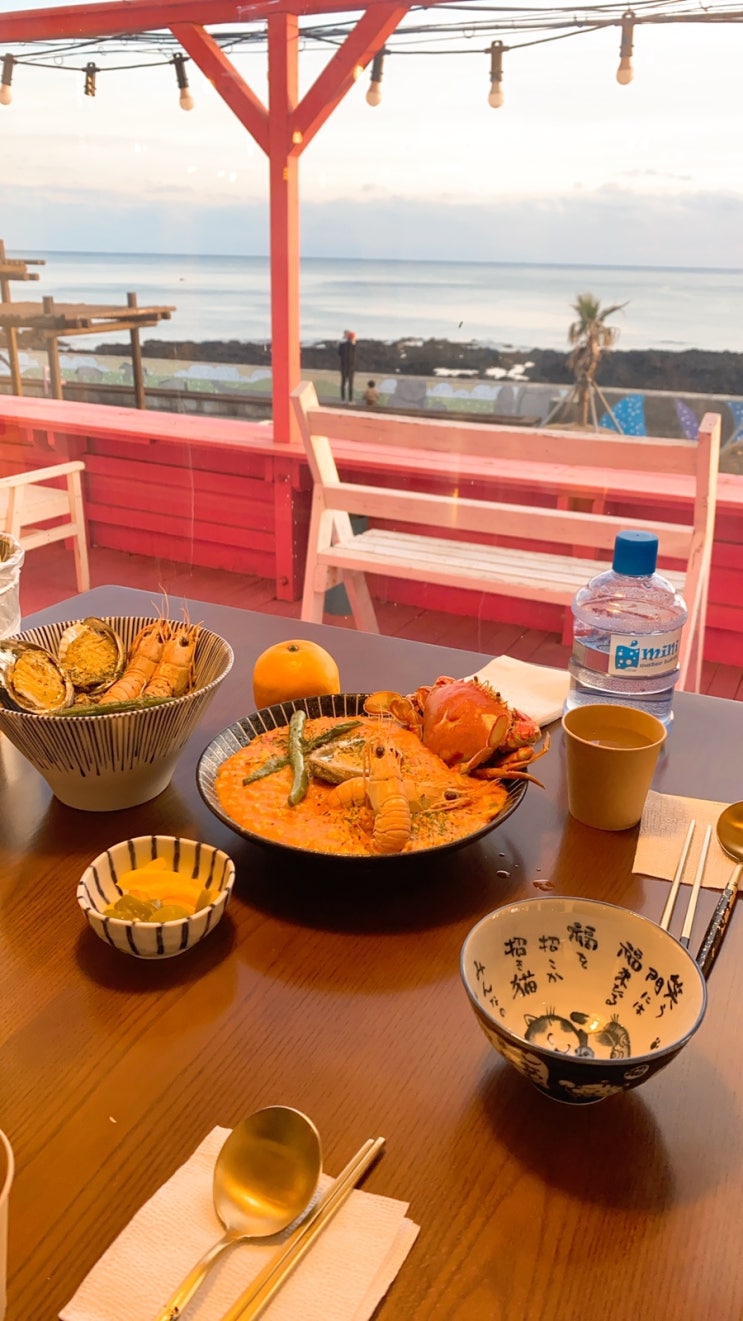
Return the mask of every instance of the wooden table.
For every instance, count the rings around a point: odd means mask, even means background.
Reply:
[[[192,602],[189,613],[231,641],[237,660],[180,760],[170,788],[148,805],[114,814],[83,814],[63,807],[6,740],[0,740],[0,1121],[16,1150],[17,1176],[11,1199],[8,1321],[51,1321],[109,1242],[215,1124],[230,1126],[261,1104],[284,1103],[306,1110],[321,1129],[327,1169],[335,1174],[368,1135],[385,1134],[387,1149],[364,1186],[407,1201],[421,1236],[378,1313],[381,1321],[587,1321],[596,1314],[617,1321],[740,1321],[743,1101],[738,970],[743,956],[742,920],[735,916],[712,977],[706,1022],[679,1058],[642,1088],[586,1109],[559,1105],[538,1093],[487,1045],[459,984],[459,954],[466,933],[479,917],[505,900],[535,895],[548,883],[558,893],[598,896],[660,916],[668,884],[630,875],[636,831],[610,836],[581,826],[566,815],[561,730],[539,768],[547,788],[530,787],[520,809],[486,840],[442,858],[361,878],[328,879],[321,865],[283,862],[225,829],[202,804],[193,778],[198,754],[214,733],[251,708],[251,670],[257,652],[297,630],[283,619]],[[75,883],[88,861],[109,843],[152,830],[198,837],[229,850],[237,864],[237,889],[222,925],[183,959],[152,967],[114,953],[85,926],[75,900]],[[743,704],[680,693],[675,722],[654,783],[661,790],[730,801],[742,797]],[[301,631],[333,649],[347,689],[412,688],[443,673],[471,673],[485,658],[474,654],[302,623]],[[34,617],[28,624],[93,614],[150,613],[150,593],[101,587]],[[702,892],[693,949],[701,937],[716,896]]]

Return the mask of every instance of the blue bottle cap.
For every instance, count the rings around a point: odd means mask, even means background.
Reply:
[[[650,576],[656,572],[658,549],[658,538],[655,534],[639,530],[624,530],[616,534],[612,567],[615,572],[630,576]]]

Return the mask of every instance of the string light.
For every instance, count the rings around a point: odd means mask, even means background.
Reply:
[[[494,41],[490,48],[491,61],[490,68],[490,92],[488,98],[489,105],[493,108],[498,108],[503,105],[504,99],[502,88],[502,58],[505,47],[503,41]]]
[[[11,85],[15,61],[13,54],[7,54],[3,57],[2,66],[2,72],[0,84],[0,104],[5,105],[9,105],[12,100]]]
[[[623,16],[621,22],[620,60],[616,75],[617,82],[622,85],[628,85],[633,80],[633,73],[631,57],[633,50],[633,36],[635,16],[632,10],[627,10]]]
[[[570,38],[587,37],[603,28],[621,26],[620,59],[616,77],[623,86],[633,81],[632,55],[635,24],[743,23],[743,11],[731,0],[719,0],[714,9],[702,0],[636,0],[635,10],[607,1],[588,5],[576,13],[565,7],[531,10],[499,6],[496,18],[472,19],[472,0],[465,0],[460,9],[469,16],[448,23],[404,20],[393,35],[395,56],[483,54],[491,53],[489,106],[499,108],[504,102],[502,86],[502,53]],[[1,63],[0,104],[11,103],[10,84],[14,65],[21,64],[56,70],[72,52],[105,56],[103,67],[90,62],[75,69],[85,74],[85,96],[95,97],[97,73],[175,65],[182,109],[190,110],[193,106],[184,67],[189,57],[183,55],[173,33],[143,31],[89,39],[46,39],[39,54],[6,56]],[[356,20],[339,23],[335,18],[329,23],[310,23],[301,29],[301,50],[340,46],[353,29]],[[247,46],[266,45],[266,32],[257,26],[247,31],[220,31],[219,46],[229,54]],[[384,49],[375,56],[366,101],[372,106],[380,105],[383,58],[391,51]],[[106,61],[113,51],[131,52],[139,46],[156,55],[154,60],[131,59],[115,66]],[[15,43],[40,50],[41,39]],[[493,39],[494,31],[509,36],[509,44]],[[472,38],[484,36],[487,41],[476,50]],[[353,70],[354,79],[364,71],[359,64]],[[461,7],[454,2],[446,7],[457,10]]]
[[[375,107],[380,104],[382,98],[381,93],[381,84],[383,73],[384,58],[387,50],[384,48],[375,55],[372,66],[371,78],[369,88],[366,94],[366,100],[369,105]]]
[[[194,106],[194,101],[190,93],[188,81],[185,68],[185,58],[182,54],[176,53],[173,58],[173,63],[175,67],[177,82],[180,92],[179,100],[180,106],[183,111],[188,111],[192,110]]]

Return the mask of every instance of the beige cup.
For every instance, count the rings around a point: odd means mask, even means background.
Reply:
[[[660,720],[638,709],[614,704],[591,704],[568,711],[562,719],[566,747],[569,812],[580,822],[599,829],[617,831],[633,827],[640,820],[661,747],[666,739],[666,729]]]
[[[6,1136],[0,1130],[0,1321],[6,1316],[7,1249],[8,1223],[8,1207],[9,1197],[14,1171],[14,1163],[12,1149]]]

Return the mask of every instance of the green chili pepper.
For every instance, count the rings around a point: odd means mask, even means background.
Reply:
[[[302,731],[308,715],[304,709],[299,709],[293,713],[289,725],[288,744],[289,762],[293,772],[293,781],[288,797],[289,806],[296,806],[306,795],[309,783],[309,776],[302,744]]]
[[[361,721],[353,720],[331,729],[308,740],[302,744],[304,755],[342,736],[358,726]],[[243,785],[247,785],[276,772],[290,764],[289,756],[275,756],[270,758],[260,767],[253,771],[242,781]]]
[[[84,705],[76,705],[51,713],[56,716],[64,717],[85,716],[98,716],[144,709],[170,702],[174,700],[172,696],[166,697],[142,697],[115,702]]]

